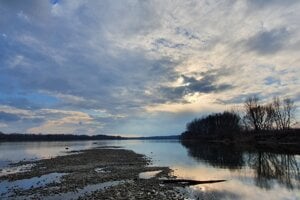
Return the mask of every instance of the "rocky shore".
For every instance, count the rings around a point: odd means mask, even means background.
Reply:
[[[59,175],[59,180],[54,181],[44,184],[45,180],[41,180],[29,188],[23,189],[16,187],[10,188],[5,192],[1,194],[0,199],[81,199],[160,199],[184,199],[176,185],[162,183],[162,179],[168,179],[172,178],[171,171],[168,167],[159,167],[149,166],[151,161],[143,155],[127,150],[114,147],[104,147],[74,152],[71,154],[63,156],[31,162],[20,162],[14,165],[18,166],[32,164],[32,170],[14,174],[10,174],[0,177],[0,181],[7,180],[11,182],[17,182],[21,180],[32,180],[36,177],[41,177],[54,174]],[[152,177],[144,178],[140,178],[141,172],[158,171],[156,175]]]

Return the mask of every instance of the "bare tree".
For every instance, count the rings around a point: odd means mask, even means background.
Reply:
[[[283,125],[282,118],[281,106],[281,102],[279,98],[278,97],[274,97],[273,101],[274,115],[274,120],[276,125],[276,129],[278,130],[282,129]]]
[[[247,125],[248,126],[252,127],[255,131],[258,131],[262,129],[261,124],[261,118],[262,108],[259,104],[259,98],[255,96],[254,97],[250,97],[246,100],[244,105],[246,114],[244,117],[244,120]]]
[[[274,127],[275,118],[274,120],[275,114],[275,112],[273,107],[271,103],[270,103],[264,106],[265,113],[264,118],[263,122],[264,120],[264,125],[263,129],[268,130],[272,130]]]
[[[290,129],[294,115],[295,108],[294,103],[290,98],[285,98],[282,102],[279,97],[275,97],[273,100],[274,115],[274,119],[276,126],[277,129],[279,130],[283,130]]]
[[[273,129],[274,125],[274,120],[275,112],[273,106],[273,104],[260,105],[258,97],[254,96],[255,97],[250,97],[246,100],[244,105],[246,114],[244,117],[244,122],[250,129],[254,129],[256,131],[265,130],[269,130]]]

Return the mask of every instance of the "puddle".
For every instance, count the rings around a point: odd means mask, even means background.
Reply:
[[[12,174],[23,172],[30,171],[31,169],[34,165],[35,164],[26,164],[24,165],[11,167],[7,167],[2,169],[0,169],[0,177],[3,176],[7,175]]]
[[[16,189],[19,190],[26,190],[34,188],[43,187],[48,184],[53,182],[58,183],[60,182],[60,178],[65,175],[67,174],[65,173],[49,173],[51,174],[44,175],[40,177],[34,177],[29,179],[25,179],[13,181],[3,180],[5,181],[0,181],[0,197],[6,196],[4,197],[6,197],[11,195],[12,191]]]
[[[47,184],[55,182],[55,183],[59,183],[62,176],[66,175],[66,173],[52,173],[50,174],[44,175],[40,177],[35,177],[30,179],[26,179],[9,182],[7,180],[0,182],[0,199],[10,199],[10,196],[14,194],[14,189],[21,190],[26,190],[34,188],[45,187]],[[26,196],[22,196],[14,197],[16,200],[20,200],[33,199],[37,197],[41,197],[46,200],[55,200],[59,199],[70,200],[77,199],[82,196],[89,194],[98,190],[103,190],[109,187],[115,186],[126,182],[130,182],[132,180],[122,180],[120,181],[110,181],[102,183],[90,185],[87,186],[74,192],[68,192],[64,193],[54,194],[50,196],[39,196],[39,194],[30,195]],[[51,187],[47,188],[51,190]]]
[[[139,178],[142,179],[149,179],[154,177],[161,172],[163,171],[161,170],[156,170],[158,171],[153,171],[143,172],[139,174]]]

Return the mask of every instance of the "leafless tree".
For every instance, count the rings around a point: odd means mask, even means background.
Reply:
[[[249,97],[245,102],[244,106],[245,108],[245,112],[244,121],[246,124],[250,129],[254,129],[255,131],[266,130],[270,130],[274,128],[275,115],[275,111],[272,104],[271,103],[264,105],[259,104],[259,100],[258,97]]]
[[[272,103],[267,104],[263,105],[259,103],[258,97],[250,97],[246,100],[244,105],[245,109],[244,123],[246,124],[247,128],[253,129],[256,131],[265,130],[269,130],[273,129],[282,130],[290,129],[294,118],[294,114],[295,108],[294,103],[291,99],[287,98],[282,100],[278,97],[274,98]]]
[[[275,114],[275,112],[273,107],[271,103],[268,104],[264,106],[263,105],[265,112],[263,122],[264,122],[263,125],[264,123],[263,129],[268,130],[272,130],[274,127],[275,118],[274,120]]]
[[[273,99],[274,117],[275,125],[276,123],[276,128],[279,130],[283,130],[290,129],[294,115],[295,108],[294,103],[290,98],[286,98],[283,100],[279,100],[281,99],[277,97]]]
[[[287,98],[283,101],[284,103],[283,104],[285,116],[286,116],[285,125],[286,128],[289,129],[291,128],[292,121],[294,118],[294,113],[296,109],[296,108],[293,101],[291,99]]]
[[[258,131],[262,129],[262,115],[264,114],[264,110],[262,106],[260,105],[259,104],[259,98],[255,96],[254,97],[250,97],[246,100],[244,105],[245,107],[245,111],[246,115],[244,116],[244,120],[247,125],[251,127],[256,131]]]

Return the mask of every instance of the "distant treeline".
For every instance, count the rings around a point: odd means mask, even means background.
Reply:
[[[21,133],[5,134],[0,132],[0,141],[63,141],[82,140],[104,140],[121,139],[121,137],[119,136],[98,135],[93,136],[83,135],[59,134],[19,134]]]
[[[186,124],[186,131],[181,135],[181,139],[186,140],[226,140],[230,141],[237,140],[245,140],[249,139],[254,140],[268,140],[267,135],[274,140],[274,135],[279,135],[286,134],[293,135],[293,139],[296,136],[298,142],[300,142],[300,138],[299,129],[292,129],[292,126],[295,122],[294,117],[295,107],[293,101],[287,98],[282,100],[278,97],[274,98],[272,102],[264,104],[260,104],[258,97],[250,97],[245,101],[243,110],[235,111],[226,111],[222,113],[215,113],[201,118],[197,118]],[[279,137],[275,137],[277,141]]]
[[[63,134],[28,134],[24,133],[24,134],[19,133],[5,134],[1,132],[0,133],[0,142],[21,141],[74,141],[95,140],[136,140],[134,139],[143,140],[158,140],[175,139],[179,139],[180,137],[179,135],[161,136],[141,137],[124,137],[118,136],[100,135],[96,135],[92,136],[84,135]]]
[[[180,135],[170,135],[166,136],[157,136],[141,137],[127,137],[125,138],[121,137],[124,139],[131,139],[135,140],[133,139],[144,140],[178,140],[180,139]]]

